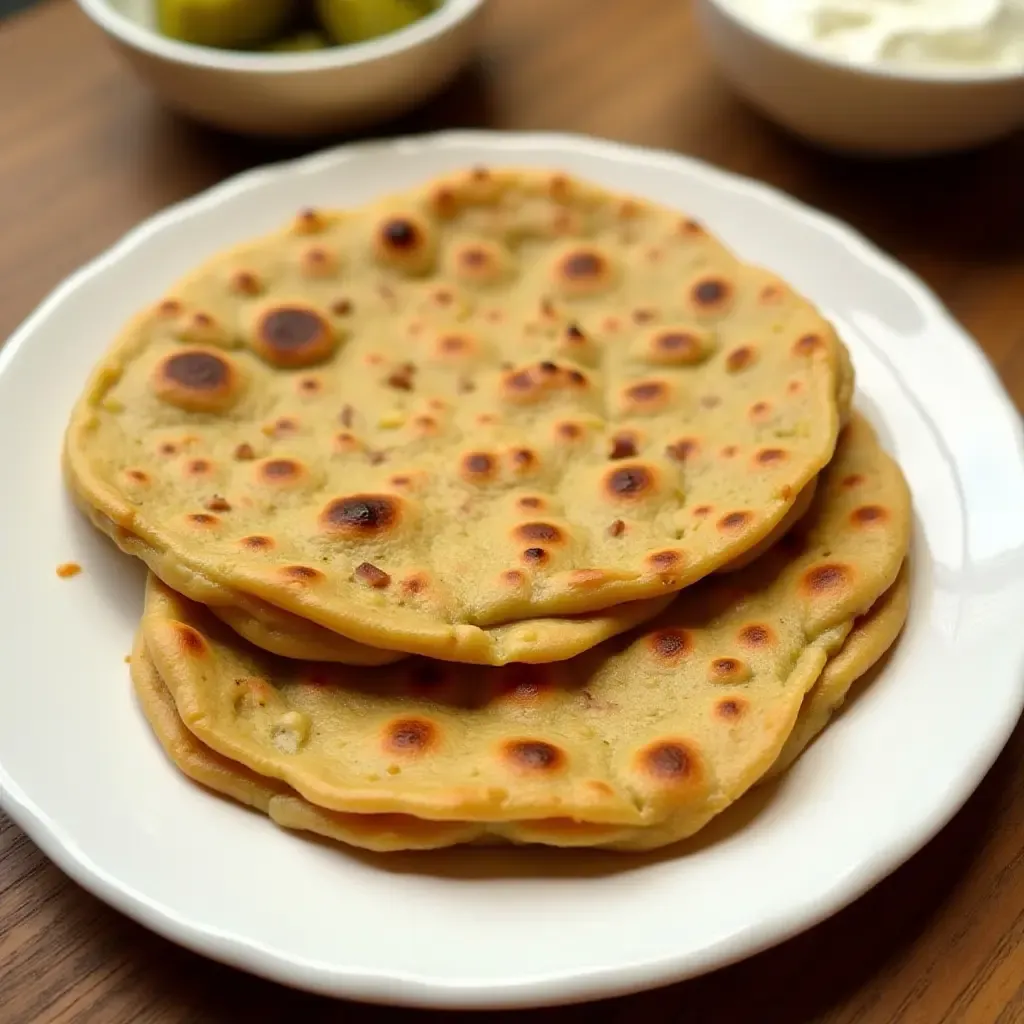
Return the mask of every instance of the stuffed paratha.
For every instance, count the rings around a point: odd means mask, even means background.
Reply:
[[[779,756],[807,694],[855,622],[894,581],[909,545],[909,498],[902,476],[862,419],[852,420],[799,530],[748,568],[688,588],[644,630],[606,643],[566,663],[488,669],[413,659],[373,670],[279,660],[249,646],[203,609],[150,578],[143,627],[146,645],[186,725],[205,745],[262,775],[280,779],[312,803],[337,812],[406,813],[437,820],[517,821],[566,817],[582,824],[661,826],[677,839],[695,830],[744,792]]]
[[[826,319],[774,275],[741,263],[693,219],[559,174],[477,169],[351,212],[306,211],[290,229],[214,257],[129,325],[97,369],[74,413],[64,448],[67,477],[77,499],[124,549],[142,557],[157,576],[195,600],[231,608],[255,598],[371,647],[479,662],[519,659],[522,649],[492,635],[513,622],[588,613],[677,591],[742,556],[777,528],[803,489],[830,460],[851,381],[846,354]],[[574,644],[552,629],[550,653],[528,644],[532,661],[566,656],[601,637],[592,630]]]
[[[432,821],[405,814],[364,814],[326,811],[304,799],[283,782],[262,776],[206,747],[182,723],[172,697],[149,657],[140,631],[133,654],[131,672],[137,697],[153,730],[169,758],[188,777],[214,791],[266,813],[279,825],[324,836],[350,845],[379,852],[433,849],[462,844],[506,841],[575,847],[611,845],[619,849],[655,848],[671,833],[671,823],[658,829],[588,826],[569,821],[485,822]],[[832,656],[804,701],[789,739],[765,778],[772,778],[788,767],[827,723],[836,703],[894,642],[908,610],[909,578],[905,567],[896,582],[857,623],[837,654]]]

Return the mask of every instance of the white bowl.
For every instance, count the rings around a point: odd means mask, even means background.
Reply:
[[[915,156],[967,148],[998,138],[1024,126],[1024,71],[929,68],[845,63],[811,48],[770,35],[749,20],[728,0],[697,0],[697,19],[723,74],[737,92],[779,124],[806,139],[830,149],[879,156]]]
[[[165,37],[156,30],[152,0],[76,0],[84,12],[106,32],[137,72],[169,106],[209,124],[250,135],[305,136],[352,129],[402,113],[442,88],[466,62],[473,49],[477,20],[485,0],[445,0],[438,10],[401,30],[368,42],[311,52],[285,53],[238,52],[191,45]]]

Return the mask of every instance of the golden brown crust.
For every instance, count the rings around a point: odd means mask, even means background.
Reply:
[[[66,447],[69,476],[79,499],[140,539],[156,572],[199,600],[218,587],[217,605],[239,592],[264,601],[271,630],[275,606],[370,647],[476,661],[501,659],[494,631],[510,623],[591,613],[687,587],[770,537],[801,492],[831,458],[847,393],[844,351],[827,322],[807,302],[764,272],[741,264],[704,231],[672,211],[607,193],[568,176],[512,171],[466,172],[351,214],[311,211],[285,233],[225,252],[176,287],[172,298],[136,318],[94,375],[71,420]],[[201,410],[168,403],[181,389],[154,395],[152,376],[189,344],[235,365],[245,386]],[[537,497],[571,529],[567,544],[534,559],[510,539],[511,508],[527,495]],[[320,512],[369,493],[402,502],[402,515],[393,530],[324,530]],[[425,572],[433,585],[412,595],[395,586],[368,589],[356,569],[370,563],[395,581]],[[317,566],[325,576],[318,586],[297,586],[280,571],[288,565]],[[582,649],[547,630],[551,658]],[[264,535],[271,542],[249,558],[243,538]],[[678,555],[669,573],[654,556],[669,549]],[[643,467],[643,487],[631,487],[628,470]],[[526,570],[526,585],[508,587],[508,574]],[[220,513],[206,507],[216,494],[231,507]],[[297,472],[275,475],[266,468],[287,465]],[[220,521],[196,523],[203,512]]]
[[[841,707],[851,687],[877,663],[896,641],[907,619],[910,601],[910,573],[908,564],[904,564],[895,582],[872,606],[870,610],[856,620],[840,652],[830,660],[820,678],[805,698],[796,726],[766,777],[771,778],[786,770],[825,727],[835,712]]]
[[[151,579],[142,630],[149,651],[189,731],[219,754],[288,785],[308,801],[339,813],[408,814],[440,822],[508,822],[496,831],[512,837],[517,822],[564,818],[619,829],[606,841],[626,849],[658,845],[689,835],[738,797],[776,762],[826,661],[896,577],[909,545],[910,508],[904,480],[863,420],[853,419],[797,533],[743,570],[689,587],[660,616],[635,635],[562,664],[477,668],[418,659],[362,670],[273,659],[244,643],[201,608]],[[869,504],[886,510],[869,531],[855,525],[851,513]],[[298,587],[319,586],[302,572]]]

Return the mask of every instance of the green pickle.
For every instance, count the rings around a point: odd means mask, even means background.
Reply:
[[[338,43],[358,43],[386,35],[412,24],[433,9],[434,4],[427,5],[421,0],[316,0],[316,13],[323,26]]]
[[[225,49],[242,49],[263,45],[281,36],[288,27],[300,5],[296,0],[157,0],[156,8],[158,28],[163,34],[186,43]]]
[[[320,50],[339,44],[359,43],[395,32],[415,22],[436,10],[439,0],[156,0],[157,24],[163,34],[186,43],[225,49],[255,49],[264,52],[299,52]]]

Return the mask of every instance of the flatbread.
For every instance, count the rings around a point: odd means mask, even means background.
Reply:
[[[136,694],[144,714],[167,755],[186,776],[212,790],[262,812],[276,820],[279,812],[288,820],[303,819],[304,829],[363,848],[383,851],[437,848],[472,841],[481,830],[476,823],[432,822],[406,815],[345,815],[324,811],[305,801],[285,784],[258,774],[206,747],[183,725],[169,691],[161,679],[147,652],[140,631],[131,658],[131,674]]]
[[[563,638],[550,630],[551,653],[492,634],[512,623],[592,612],[677,591],[735,560],[771,534],[831,455],[853,378],[844,349],[819,311],[770,273],[741,263],[695,222],[675,212],[554,173],[476,170],[349,213],[306,211],[290,229],[214,257],[131,323],[97,368],[74,412],[65,441],[65,470],[74,495],[123,548],[143,558],[157,576],[195,601],[236,608],[246,594],[368,646],[488,664],[531,650],[534,660],[567,656]]]
[[[857,619],[840,652],[828,662],[820,678],[806,696],[795,726],[778,758],[765,777],[772,778],[786,770],[826,726],[834,713],[840,708],[853,684],[870,670],[893,645],[903,628],[909,612],[910,598],[910,569],[905,563],[896,581],[866,614]]]
[[[654,617],[674,599],[674,593],[659,598],[633,602],[585,615],[531,620],[488,629],[492,644],[487,650],[486,663],[500,665],[516,662],[542,663],[569,658]],[[242,604],[210,607],[214,614],[247,640],[266,651],[293,659],[335,662],[352,665],[380,665],[393,663],[407,655],[356,643],[326,628],[281,610],[267,611],[266,607],[250,600]],[[763,540],[719,572],[734,571],[753,561],[780,539],[806,514],[812,502],[817,479],[805,486],[781,523]],[[469,655],[459,660],[475,660]]]
[[[131,673],[141,707],[167,756],[185,775],[212,790],[261,811],[283,827],[313,833],[354,846],[379,852],[434,849],[463,844],[490,842],[534,842],[557,846],[599,846],[610,843],[617,849],[653,848],[669,829],[651,830],[585,825],[565,820],[503,823],[432,821],[402,814],[358,814],[328,811],[308,802],[282,782],[258,774],[204,746],[182,723],[171,695],[150,659],[140,630],[132,656]],[[819,679],[805,698],[790,737],[766,778],[779,774],[826,725],[834,704],[863,675],[894,642],[908,610],[909,576],[905,566],[894,584],[857,623],[837,654],[829,659]]]
[[[262,775],[280,779],[317,806],[342,812],[410,814],[436,820],[517,821],[561,817],[588,824],[647,826],[669,822],[672,836],[689,835],[740,795],[774,763],[791,731],[804,698],[858,617],[893,583],[909,545],[909,497],[900,471],[879,447],[871,428],[860,418],[851,421],[801,529],[750,567],[688,588],[644,631],[617,639],[566,663],[488,669],[413,659],[376,669],[284,661],[252,648],[207,612],[150,577],[143,626],[146,645],[186,725],[206,746]]]
[[[487,629],[488,643],[482,660],[487,664],[502,665],[513,663],[546,663],[570,658],[651,619],[670,604],[675,595],[670,593],[657,598],[631,602],[600,611],[573,616],[538,618]],[[281,611],[267,615],[247,610],[245,605],[229,605],[210,609],[244,638],[268,652],[295,659],[367,666],[390,664],[408,656],[403,653],[362,645],[296,615]],[[473,650],[467,650],[461,660],[471,663],[477,661]]]

